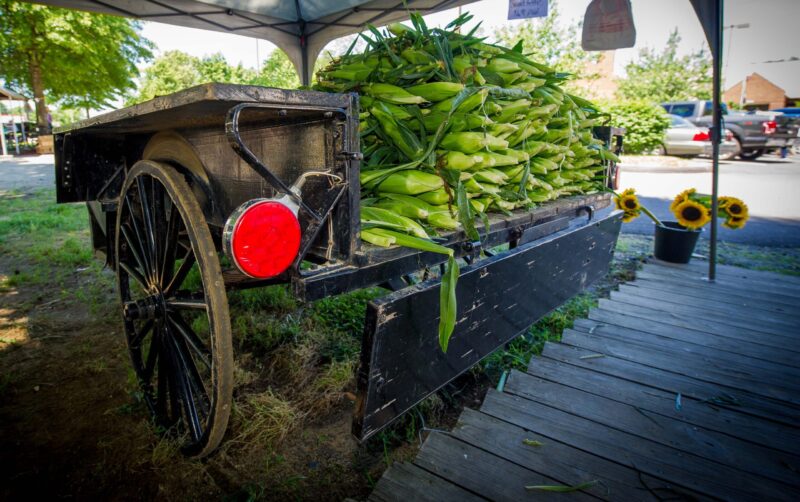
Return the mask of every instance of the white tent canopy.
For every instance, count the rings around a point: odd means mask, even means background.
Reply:
[[[382,25],[408,18],[409,11],[418,11],[424,15],[470,3],[477,0],[363,0],[107,0],[37,0],[36,3],[115,15],[189,27],[224,32],[267,40],[275,44],[285,52],[296,68],[303,84],[307,85],[310,81],[316,59],[327,43],[337,38],[361,31],[368,24]]]

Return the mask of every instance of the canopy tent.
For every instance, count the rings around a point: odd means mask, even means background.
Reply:
[[[212,0],[134,0],[39,0],[35,3],[109,14],[189,27],[224,32],[267,40],[275,44],[285,52],[296,68],[304,85],[309,85],[316,59],[326,44],[335,39],[361,31],[368,24],[382,25],[407,19],[409,11],[417,11],[425,15],[470,3],[477,0]]]
[[[367,24],[382,25],[407,19],[410,10],[428,14],[471,3],[478,0],[203,0],[69,0],[35,0],[40,3],[56,6],[117,15],[189,27],[219,31],[268,40],[284,50],[297,69],[305,86],[310,82],[315,61],[326,44],[334,39],[361,31]],[[713,58],[713,123],[712,132],[713,154],[712,208],[716,215],[717,205],[719,144],[721,135],[720,83],[722,44],[723,0],[689,0],[693,7],[707,37]],[[715,280],[716,259],[717,218],[711,218],[709,280]],[[618,0],[610,3],[619,6],[622,2]]]

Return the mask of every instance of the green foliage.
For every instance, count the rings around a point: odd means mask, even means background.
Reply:
[[[367,303],[371,300],[383,295],[386,291],[379,288],[371,288],[342,295],[325,298],[314,303],[314,319],[330,330],[346,333],[358,338],[362,336]]]
[[[264,63],[261,72],[245,67],[240,64],[235,66],[228,64],[223,55],[219,53],[199,58],[192,56],[181,51],[168,51],[156,58],[152,65],[144,70],[138,95],[131,98],[127,104],[133,104],[151,99],[157,96],[173,93],[193,86],[211,82],[256,85],[284,88],[295,88],[299,86],[299,81],[293,65],[283,51],[275,49]]]
[[[607,110],[611,115],[612,125],[625,128],[626,132],[624,138],[624,149],[626,153],[641,153],[653,150],[663,143],[665,133],[670,124],[670,120],[667,114],[661,106],[642,100],[634,100],[630,101],[620,101],[609,106]]]
[[[300,87],[300,81],[294,66],[283,51],[279,49],[275,49],[264,63],[259,76],[255,79],[254,83],[269,87],[274,87],[288,89],[294,89]]]
[[[140,36],[140,23],[124,18],[35,5],[24,2],[3,2],[0,8],[0,65],[5,81],[10,86],[26,92],[31,91],[37,100],[37,115],[40,127],[46,127],[46,101],[60,101],[69,107],[82,108],[102,108],[135,87],[134,79],[138,74],[136,64],[151,58],[152,43]]]
[[[180,51],[169,51],[155,59],[152,65],[145,69],[142,77],[138,96],[132,99],[132,103],[149,100],[156,96],[172,93],[200,83],[200,74],[197,68],[200,60]]]
[[[628,100],[645,100],[657,103],[668,101],[694,99],[711,99],[711,85],[712,75],[711,54],[703,49],[680,57],[676,54],[681,38],[676,28],[670,35],[663,50],[659,52],[650,48],[642,49],[637,60],[626,65],[626,77],[619,80],[618,96]]]
[[[580,45],[580,23],[575,23],[564,26],[560,20],[560,15],[556,1],[552,1],[550,5],[550,12],[547,17],[536,19],[527,19],[517,24],[511,24],[495,30],[494,37],[501,45],[512,47],[522,40],[527,54],[531,53],[534,59],[556,68],[560,71],[573,74],[577,78],[595,79],[596,75],[587,74],[586,69],[587,63],[597,61],[601,55],[597,52],[589,53],[583,50]]]

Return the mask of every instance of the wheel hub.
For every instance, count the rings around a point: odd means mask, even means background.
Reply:
[[[163,292],[159,291],[143,299],[126,302],[123,307],[123,313],[126,319],[132,320],[134,319],[149,320],[166,317],[167,307]]]

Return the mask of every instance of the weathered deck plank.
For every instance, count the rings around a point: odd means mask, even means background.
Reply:
[[[800,320],[800,278],[721,266],[715,284],[705,280],[705,264],[678,266],[650,262],[637,275],[637,279],[613,293],[563,334],[562,343],[547,343],[541,357],[533,359],[525,373],[513,371],[501,393],[490,389],[479,411],[465,410],[451,434],[434,433],[427,439],[414,464],[391,467],[370,500],[508,500],[526,498],[597,498],[605,500],[712,499],[746,500],[751,499],[797,500],[800,496]],[[569,495],[526,491],[526,484],[578,485],[594,480],[593,484]],[[526,438],[542,442],[538,447],[523,443]]]
[[[561,362],[544,357],[533,360],[527,371],[531,375],[588,392],[695,425],[702,426],[759,445],[763,445],[778,450],[800,455],[800,430],[767,420],[740,413],[736,410],[711,406],[707,403],[682,394],[679,400],[676,394],[638,383]]]

